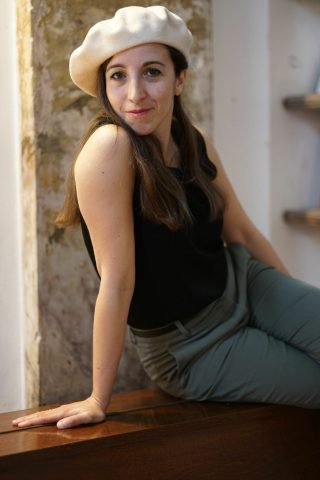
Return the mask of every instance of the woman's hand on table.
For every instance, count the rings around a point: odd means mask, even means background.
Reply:
[[[15,419],[12,423],[14,426],[21,427],[25,427],[55,423],[57,424],[57,428],[61,429],[70,428],[85,424],[96,423],[103,421],[105,418],[105,412],[97,400],[92,395],[85,400],[64,405],[48,410],[42,411]]]

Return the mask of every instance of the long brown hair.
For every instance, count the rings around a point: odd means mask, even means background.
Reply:
[[[179,230],[184,226],[192,224],[193,219],[187,201],[184,189],[176,177],[165,164],[160,143],[154,135],[139,136],[121,118],[113,109],[107,96],[106,89],[105,69],[108,62],[107,61],[99,68],[98,81],[98,98],[102,108],[101,112],[92,119],[80,143],[79,152],[96,128],[106,124],[114,124],[124,129],[130,138],[140,199],[141,211],[146,218],[156,223],[165,225],[172,230]],[[182,106],[180,96],[175,96],[171,131],[175,142],[178,147],[182,164],[184,182],[194,182],[202,191],[208,199],[210,210],[210,220],[221,215],[224,209],[224,200],[221,194],[200,165],[198,142],[197,138],[199,134],[188,118]],[[77,224],[80,220],[80,212],[77,198],[73,164],[68,176],[66,197],[62,208],[55,221],[59,226],[64,227]],[[167,46],[177,76],[189,66],[184,56],[175,48]]]

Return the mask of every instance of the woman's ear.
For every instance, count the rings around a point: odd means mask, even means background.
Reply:
[[[187,75],[187,70],[185,69],[186,70],[182,70],[179,75],[176,79],[175,90],[175,94],[176,96],[180,96],[182,94],[183,90]]]

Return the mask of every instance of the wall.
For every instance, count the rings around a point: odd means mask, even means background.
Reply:
[[[301,94],[311,91],[320,72],[319,46],[320,42],[320,3],[316,0],[243,0],[239,2],[232,0],[213,0],[214,56],[214,141],[241,201],[249,215],[256,224],[270,239],[292,274],[320,287],[319,266],[320,229],[300,228],[287,225],[282,219],[284,209],[319,207],[320,193],[319,185],[320,161],[319,114],[299,114],[286,111],[281,104],[284,96]]]
[[[270,234],[269,193],[270,187],[269,151],[269,84],[268,79],[269,69],[268,32],[268,0],[242,0],[238,2],[231,0],[213,0],[214,62],[214,95],[213,108],[215,145],[236,191],[242,203],[249,215],[266,235]]]
[[[270,0],[270,49],[271,53],[270,88],[270,96],[271,114],[270,118],[271,138],[270,159],[272,179],[272,189],[270,193],[270,203],[273,213],[271,226],[272,238],[293,274],[320,287],[320,228],[289,226],[282,221],[282,212],[287,209],[299,209],[320,207],[320,113],[303,113],[286,111],[281,104],[282,99],[289,95],[298,95],[310,92],[315,86],[317,77],[320,73],[320,4],[318,0]]]
[[[33,44],[31,15],[32,9],[31,0],[18,0],[16,13],[17,21],[17,34],[15,40],[18,46],[20,102],[20,112],[21,116],[19,145],[21,153],[21,182],[22,216],[21,222],[22,234],[22,268],[23,290],[23,329],[25,370],[24,374],[25,384],[25,400],[26,406],[32,406],[39,402],[39,377],[40,373],[39,358],[40,331],[39,324],[39,300],[38,267],[37,196],[37,158],[34,105],[36,88],[34,80],[33,61]]]
[[[0,369],[1,386],[0,411],[6,411],[18,409],[24,407],[24,363],[22,335],[22,288],[21,265],[21,239],[20,224],[21,220],[20,201],[20,166],[19,143],[19,104],[16,43],[15,36],[15,4],[10,0],[2,0],[1,5],[0,28],[1,59],[0,66],[0,84],[1,98],[0,121],[0,176],[1,180],[0,197],[0,244],[1,258],[0,281],[0,350],[1,354]]]

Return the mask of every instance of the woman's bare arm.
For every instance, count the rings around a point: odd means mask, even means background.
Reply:
[[[109,402],[124,342],[128,312],[134,288],[135,269],[134,262],[134,238],[132,204],[132,198],[134,182],[134,169],[132,165],[130,144],[125,132],[112,125],[101,127],[92,135],[81,152],[76,162],[75,173],[77,192],[80,209],[88,227],[92,241],[101,282],[95,308],[93,336],[93,384],[92,395],[87,399],[16,420],[14,424],[20,426],[57,422],[58,428],[69,428],[80,424],[97,422],[105,419],[105,411]]]
[[[88,152],[84,152],[84,158],[80,156],[76,165],[76,171],[77,191],[80,209],[88,226],[93,245],[98,270],[101,278],[101,282],[96,304],[94,319],[93,346],[93,395],[105,409],[110,399],[111,392],[119,362],[125,335],[128,312],[134,288],[135,269],[134,256],[134,235],[132,205],[132,199],[134,183],[134,170],[131,158],[131,152],[129,140],[125,132],[112,125],[108,125],[95,132],[97,137],[101,137],[101,146],[102,152],[97,151],[97,145],[93,145],[92,153],[88,144]],[[108,141],[108,158],[105,162],[105,136],[110,137]],[[92,157],[96,166],[92,167]]]
[[[254,258],[274,267],[283,273],[288,274],[287,270],[270,243],[261,232],[260,232],[249,218],[241,205],[227,176],[219,157],[216,151],[204,134],[202,133],[206,142],[207,152],[210,159],[217,167],[218,173],[215,182],[218,187],[223,194],[226,201],[226,209],[224,215],[223,238],[226,244],[237,243],[244,244],[248,249]]]

